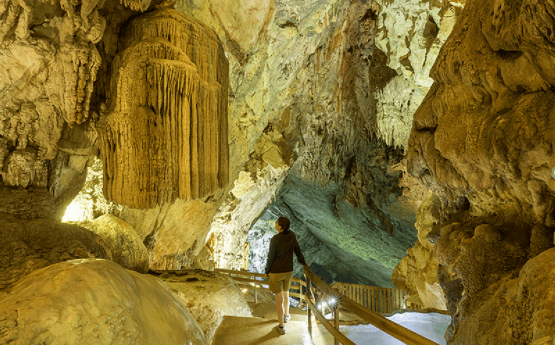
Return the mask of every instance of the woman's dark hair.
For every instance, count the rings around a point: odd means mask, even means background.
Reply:
[[[279,217],[277,221],[278,224],[283,230],[285,232],[289,231],[290,223],[289,219],[285,217]]]

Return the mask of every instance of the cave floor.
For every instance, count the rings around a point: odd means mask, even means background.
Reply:
[[[323,326],[316,322],[313,316],[312,337],[310,336],[307,326],[307,311],[291,307],[290,310],[291,320],[285,325],[286,331],[286,335],[279,335],[274,328],[278,323],[276,309],[273,295],[269,293],[263,292],[258,292],[258,303],[253,302],[255,301],[253,291],[248,291],[245,296],[251,310],[253,317],[247,317],[225,316],[214,336],[213,345],[257,345],[261,344],[268,345],[315,345],[334,344],[334,339]],[[354,315],[341,313],[341,320],[361,320]]]
[[[274,345],[312,345],[333,344],[333,339],[321,325],[317,325],[313,320],[313,333],[311,337],[308,331],[306,309],[305,311],[294,308],[290,308],[291,320],[285,325],[286,331],[286,335],[279,335],[274,328],[278,323],[277,316],[274,303],[265,302],[259,303],[250,302],[253,317],[243,317],[225,316],[223,321],[215,334],[213,344],[218,345],[257,345],[261,344]]]

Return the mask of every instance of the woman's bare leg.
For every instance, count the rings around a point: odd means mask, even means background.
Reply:
[[[283,327],[284,325],[283,321],[284,319],[284,314],[283,297],[283,293],[281,292],[275,294],[276,306],[277,315],[278,319],[279,325]]]
[[[283,294],[284,313],[284,315],[289,315],[289,291],[284,291]]]

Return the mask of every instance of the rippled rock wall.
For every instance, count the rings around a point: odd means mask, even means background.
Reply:
[[[447,305],[454,319],[447,336],[452,344],[500,342],[511,344],[545,344],[553,341],[553,310],[545,307],[553,293],[549,280],[542,275],[553,270],[553,262],[549,259],[553,249],[555,179],[551,178],[550,170],[553,166],[553,99],[554,72],[552,67],[555,20],[552,1],[472,1],[467,3],[431,72],[434,83],[414,118],[408,149],[408,170],[440,195],[443,207],[440,221],[427,236],[435,245],[435,257],[440,265],[438,277],[448,299]]]

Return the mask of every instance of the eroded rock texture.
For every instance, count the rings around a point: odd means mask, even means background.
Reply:
[[[418,230],[418,239],[413,247],[407,250],[407,255],[398,264],[392,274],[392,281],[396,288],[407,290],[409,295],[408,301],[416,304],[425,309],[430,308],[445,310],[447,309],[445,296],[442,288],[439,282],[437,272],[439,265],[434,256],[434,246],[427,237],[429,233],[433,231],[433,227],[437,225],[441,219],[441,201],[437,195],[432,194],[420,205],[417,215],[417,220],[415,225]]]
[[[181,300],[175,296],[160,279],[126,270],[111,261],[91,259],[64,262],[35,271],[21,280],[8,293],[0,292],[0,342],[14,344],[126,344],[206,344],[205,336],[196,321]]]
[[[555,186],[550,175],[554,117],[552,109],[554,97],[550,88],[553,82],[552,72],[545,62],[551,55],[551,36],[541,33],[553,25],[553,18],[547,13],[551,2],[526,2],[518,6],[503,2],[490,2],[478,5],[474,0],[465,7],[464,18],[456,27],[431,73],[436,82],[415,117],[409,149],[409,167],[412,173],[430,182],[436,182],[452,195],[466,195],[470,201],[473,214],[503,213],[506,219],[514,218],[530,223],[543,223],[549,226],[555,225],[553,213],[553,190]],[[479,26],[477,18],[486,23]]]
[[[223,319],[224,315],[231,316],[252,317],[251,311],[247,303],[243,294],[235,282],[227,275],[198,270],[188,270],[173,274],[165,273],[159,276],[184,304],[196,320],[206,336],[207,343],[211,344],[216,330],[220,325]]]
[[[466,1],[462,0],[454,1],[423,1],[419,0],[397,1],[389,1],[377,0],[380,8],[377,14],[377,23],[375,45],[378,51],[374,59],[384,59],[387,66],[380,68],[380,72],[388,78],[376,78],[370,83],[376,99],[376,113],[375,124],[377,128],[377,133],[390,145],[406,146],[408,142],[413,116],[420,105],[433,82],[429,75],[430,70],[434,63],[441,47],[451,32]]]
[[[371,107],[372,99],[368,91],[369,67],[372,55],[375,9],[370,3],[359,1],[348,3],[337,1],[279,1],[272,3],[258,1],[240,5],[235,1],[200,1],[194,3],[178,2],[178,8],[197,17],[214,28],[229,53],[231,75],[230,110],[230,146],[232,175],[238,177],[233,189],[220,207],[207,239],[209,247],[213,248],[218,266],[240,267],[248,231],[262,213],[275,199],[292,167],[310,183],[308,189],[323,187],[333,181],[341,184],[337,191],[344,189],[342,199],[350,192],[342,184],[359,183],[366,170],[359,169],[358,177],[351,176],[345,166],[369,166],[368,157],[375,147],[380,147],[380,140],[372,136]],[[361,205],[364,195],[359,195],[355,187],[351,191],[353,202]],[[380,154],[375,163],[385,170],[388,163],[381,161],[384,155]],[[329,206],[325,205],[315,203],[316,210]],[[369,151],[364,146],[370,142],[374,145]],[[249,16],[238,15],[248,10]],[[399,173],[391,173],[394,179]],[[246,28],[238,31],[237,26]]]
[[[443,208],[440,221],[428,236],[435,239],[435,257],[439,263],[438,277],[448,300],[447,305],[453,316],[453,322],[448,332],[451,344],[476,343],[541,344],[553,342],[552,318],[555,313],[534,297],[541,290],[548,305],[552,294],[549,279],[541,276],[553,270],[553,262],[549,260],[555,223],[554,212],[555,183],[549,173],[553,166],[554,100],[553,87],[555,73],[552,67],[555,20],[552,1],[473,1],[468,2],[430,73],[435,83],[415,115],[408,149],[408,170],[440,194]],[[545,272],[534,271],[537,266]]]
[[[98,235],[103,239],[111,254],[112,260],[127,269],[133,270],[142,273],[148,273],[149,269],[149,258],[147,250],[141,239],[133,228],[126,222],[112,215],[104,215],[92,221],[86,221],[77,223],[82,227],[87,229]]]
[[[35,270],[67,260],[86,258],[93,258],[112,259],[112,255],[105,242],[101,237],[90,231],[76,225],[65,224],[49,219],[38,219],[27,221],[20,220],[10,215],[0,214],[2,221],[0,228],[0,291],[9,288],[22,278]]]
[[[98,117],[100,101],[94,99],[94,86],[103,60],[105,45],[101,44],[105,31],[111,32],[132,14],[132,10],[143,11],[149,7],[151,1],[139,0],[112,1],[23,1],[1,0],[0,5],[0,87],[2,94],[0,101],[0,211],[13,214],[22,219],[45,218],[61,219],[65,208],[83,186],[88,158],[97,154],[95,122]],[[116,12],[119,18],[110,16],[110,12]]]
[[[112,82],[108,115],[102,119],[101,142],[104,164],[104,193],[108,199],[136,208],[151,208],[180,198],[185,200],[208,196],[228,184],[228,123],[227,118],[228,64],[218,37],[205,25],[172,9],[161,9],[138,17],[128,25],[121,42],[122,49],[112,62]]]

